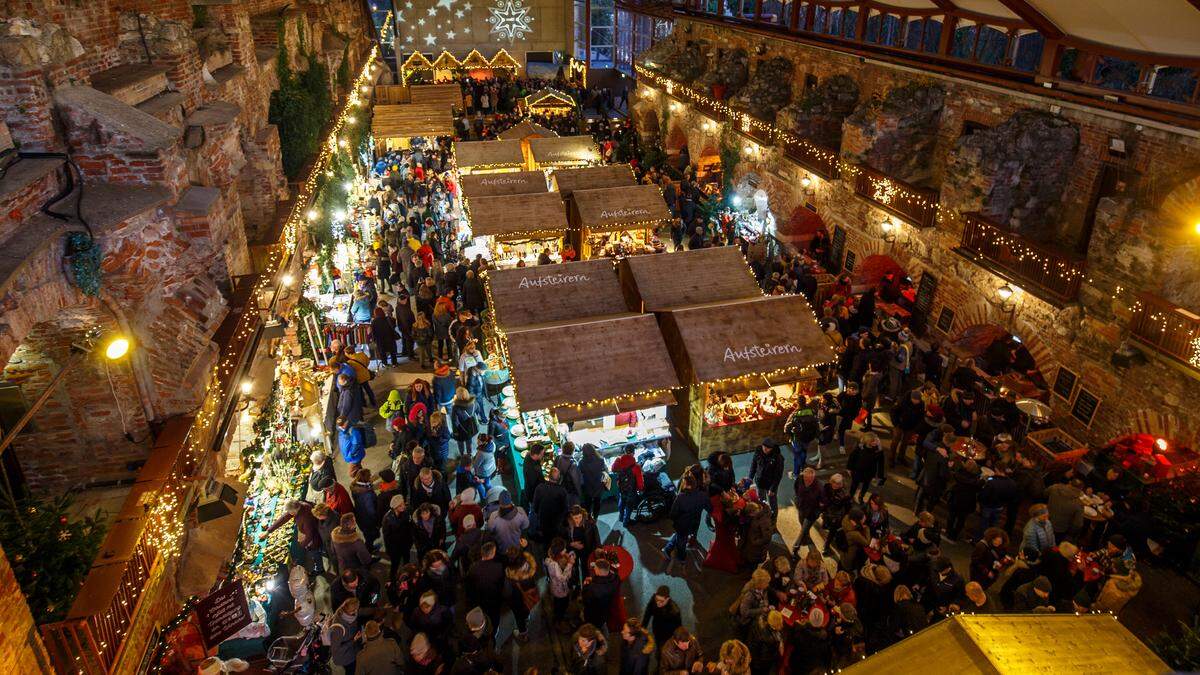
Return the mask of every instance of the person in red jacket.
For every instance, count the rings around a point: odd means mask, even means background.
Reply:
[[[613,463],[612,468],[618,488],[618,505],[619,519],[623,525],[627,525],[630,518],[639,501],[644,488],[644,479],[641,467],[634,456],[635,449],[633,445],[626,445],[622,455]]]
[[[321,536],[319,523],[312,511],[313,505],[307,502],[293,499],[288,501],[285,507],[285,511],[275,522],[259,535],[259,540],[265,540],[269,535],[290,521],[295,520],[297,528],[297,540],[304,550],[307,557],[306,569],[311,573],[319,574],[323,573],[322,564],[322,549],[323,541]]]
[[[340,516],[345,514],[354,512],[353,501],[345,487],[331,477],[326,477],[317,488],[324,493],[324,502],[329,508]]]

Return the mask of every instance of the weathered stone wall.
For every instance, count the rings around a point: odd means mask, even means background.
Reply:
[[[28,606],[25,602],[8,601],[0,604],[0,625],[4,630],[5,639],[0,642],[0,663],[6,667],[8,673],[51,673],[52,669],[49,658],[41,641]],[[0,596],[12,599],[22,596],[10,563],[4,553],[0,550]]]
[[[940,188],[942,214],[934,228],[920,230],[904,224],[893,243],[884,242],[880,225],[887,215],[855,196],[851,177],[824,182],[770,147],[739,162],[734,181],[753,171],[781,220],[806,202],[814,204],[829,229],[838,226],[846,231],[846,247],[860,262],[870,255],[889,255],[917,281],[927,272],[939,280],[930,324],[946,306],[956,313],[949,335],[930,327],[931,338],[947,339],[975,324],[995,323],[1020,336],[1035,354],[1040,372],[1051,379],[1062,365],[1080,374],[1081,385],[1102,399],[1095,419],[1088,429],[1069,417],[1069,404],[1052,396],[1060,424],[1079,438],[1098,444],[1132,430],[1149,410],[1176,421],[1171,431],[1180,441],[1194,443],[1200,420],[1192,402],[1200,399],[1200,376],[1148,352],[1147,363],[1119,369],[1109,359],[1129,336],[1129,321],[1138,291],[1149,291],[1200,314],[1200,273],[1195,262],[1200,251],[1192,229],[1200,204],[1200,138],[1196,133],[1043,98],[860,60],[852,56],[695,23],[676,21],[677,45],[656,45],[658,57],[683,49],[683,42],[706,41],[713,49],[762,51],[755,61],[781,57],[792,60],[797,83],[812,74],[822,84],[837,76],[851,77],[859,92],[859,107],[843,126],[840,150],[847,159],[862,159],[901,178]],[[981,210],[1019,224],[1023,234],[1065,246],[1087,240],[1087,270],[1078,302],[1060,308],[1018,289],[1014,312],[1002,310],[995,291],[1005,280],[955,254],[964,227],[958,213]],[[667,130],[655,129],[665,97],[660,94],[636,99],[633,116],[641,129],[689,146],[693,158],[718,147],[718,130],[704,131],[702,117],[690,111],[671,112]],[[914,97],[914,91],[940,90],[940,103]],[[926,121],[899,135],[913,110]],[[1120,176],[1101,191],[1102,171]],[[780,116],[785,124],[793,124],[794,103]],[[906,146],[923,164],[915,165],[899,151]],[[888,96],[915,104],[888,108]],[[1123,141],[1125,153],[1109,152],[1114,140]],[[800,188],[800,177],[812,178],[810,191]],[[1095,218],[1084,218],[1095,203]]]

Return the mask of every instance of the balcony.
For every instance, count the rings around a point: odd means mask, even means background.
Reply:
[[[776,134],[780,146],[783,150],[785,157],[826,180],[835,180],[840,178],[839,149],[822,147],[805,138],[780,129]]]
[[[1078,256],[1055,249],[1002,228],[978,213],[966,213],[962,215],[966,222],[958,252],[966,257],[999,275],[1016,283],[1026,290],[1051,303],[1058,306],[1074,301],[1078,296],[1086,261]]]
[[[933,227],[936,221],[939,198],[939,192],[934,189],[917,187],[899,179],[892,177],[867,165],[857,165],[858,172],[855,182],[855,193],[882,210],[919,228]]]
[[[748,113],[730,108],[729,118],[730,126],[743,136],[764,147],[772,146],[775,141],[775,131],[772,123],[759,119]]]
[[[1142,292],[1139,296],[1130,325],[1131,338],[1192,369],[1200,371],[1200,316],[1155,295]]]

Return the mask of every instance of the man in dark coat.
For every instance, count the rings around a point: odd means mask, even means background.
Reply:
[[[414,346],[413,325],[415,321],[415,315],[413,311],[408,293],[404,291],[400,291],[394,311],[394,319],[396,327],[401,336],[402,347],[401,355],[411,359],[414,355]]]
[[[662,551],[664,555],[670,559],[673,550],[676,556],[668,563],[668,570],[675,560],[686,561],[688,544],[691,539],[696,536],[704,514],[711,506],[711,501],[707,494],[699,490],[692,476],[685,476],[681,482],[681,491],[675,498],[669,514],[675,531]]]
[[[778,509],[777,490],[784,474],[784,462],[777,445],[772,439],[766,438],[755,453],[751,465],[749,476],[758,488],[760,495],[767,501],[773,514],[777,513]]]
[[[601,559],[592,564],[592,573],[585,579],[582,591],[582,598],[584,621],[602,629],[608,622],[614,599],[620,591],[620,579],[612,570],[607,560]]]
[[[537,443],[530,445],[522,467],[522,472],[524,479],[524,486],[522,494],[522,504],[527,512],[531,509],[533,497],[537,488],[544,480],[542,461],[544,454],[544,447]]]
[[[924,419],[925,407],[919,391],[913,390],[908,396],[903,398],[891,411],[891,418],[893,425],[893,433],[890,451],[890,466],[894,468],[897,463],[908,465],[906,453],[911,436],[918,428]]]
[[[820,515],[824,504],[825,486],[816,476],[815,470],[807,466],[796,480],[794,489],[797,514],[800,525],[800,533],[793,548],[794,555],[798,555],[800,545],[809,539],[811,529]]]
[[[381,526],[382,537],[385,551],[391,563],[392,574],[393,578],[400,568],[409,561],[409,557],[413,544],[413,523],[404,496],[397,494],[390,499],[389,509],[384,515]]]
[[[466,599],[468,605],[480,607],[491,621],[493,626],[497,626],[505,605],[503,592],[506,584],[505,567],[502,561],[497,558],[497,545],[492,542],[484,542],[480,548],[480,559],[471,565],[464,581]]]
[[[561,483],[561,475],[558,468],[554,467],[550,471],[549,479],[536,486],[531,503],[532,513],[535,518],[537,535],[542,542],[548,542],[565,531],[565,520],[568,508],[567,492]]]
[[[476,271],[468,270],[465,274],[465,278],[462,285],[462,306],[478,316],[487,307],[486,296],[481,282],[477,277]]]

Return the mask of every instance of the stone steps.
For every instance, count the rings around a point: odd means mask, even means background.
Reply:
[[[138,109],[166,123],[177,127],[182,125],[183,115],[183,105],[186,99],[183,94],[173,91],[165,91],[135,106]]]
[[[66,169],[62,159],[22,159],[10,166],[0,181],[0,241],[6,238],[27,219],[38,214],[40,207],[61,190],[66,182]]]
[[[166,74],[168,68],[160,65],[142,64],[123,64],[98,73],[92,77],[92,88],[107,94],[131,106],[136,106],[153,98],[168,90],[169,84]]]

